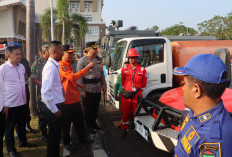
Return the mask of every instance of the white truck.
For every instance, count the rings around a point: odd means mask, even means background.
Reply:
[[[147,82],[147,86],[142,93],[144,98],[140,103],[136,112],[135,120],[135,130],[139,133],[148,141],[154,144],[158,148],[165,151],[172,152],[177,142],[178,131],[173,129],[168,125],[161,123],[165,114],[170,115],[166,117],[166,122],[171,121],[180,127],[180,120],[182,112],[174,108],[170,108],[161,103],[157,104],[157,100],[159,99],[160,95],[169,89],[180,86],[181,82],[181,78],[173,78],[172,71],[173,67],[180,66],[184,66],[190,58],[199,53],[213,53],[219,49],[225,48],[229,49],[221,51],[227,51],[227,61],[229,51],[232,55],[232,41],[224,41],[207,39],[206,37],[190,37],[190,40],[195,38],[196,41],[175,41],[171,42],[167,37],[137,37],[135,38],[125,38],[118,41],[115,47],[115,51],[111,60],[109,55],[106,60],[106,64],[108,68],[107,75],[108,88],[107,95],[109,102],[117,108],[119,108],[119,102],[115,101],[113,92],[117,77],[121,73],[121,69],[124,63],[128,61],[126,57],[127,53],[130,48],[136,48],[140,55],[138,60],[141,66],[146,67],[148,81]],[[155,118],[151,115],[153,112],[155,108],[157,113]],[[230,68],[230,62],[227,67]],[[226,58],[223,54],[222,57]]]

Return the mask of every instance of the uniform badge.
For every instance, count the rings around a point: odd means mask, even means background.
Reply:
[[[199,118],[200,122],[204,122],[210,119],[211,118],[211,114],[210,113],[206,113],[208,114],[205,114],[201,116],[199,116]]]
[[[191,126],[187,132],[185,134],[181,140],[182,145],[184,149],[186,152],[186,153],[190,154],[191,153],[191,149],[192,147],[200,138],[199,134],[197,133],[193,126]]]
[[[221,157],[221,150],[220,143],[203,143],[199,148],[200,150],[199,157]]]
[[[182,124],[181,130],[183,130],[183,129],[188,122],[189,122],[190,118],[190,117],[191,116],[187,115],[183,123]]]
[[[65,71],[68,69],[65,67],[63,67],[62,70]]]

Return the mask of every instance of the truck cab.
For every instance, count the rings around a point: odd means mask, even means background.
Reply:
[[[140,65],[146,68],[148,81],[147,82],[147,88],[143,92],[143,97],[148,97],[152,95],[156,91],[160,89],[166,89],[172,87],[172,62],[171,43],[169,39],[165,37],[138,37],[134,38],[125,38],[118,41],[115,47],[113,56],[112,57],[111,64],[108,70],[107,76],[108,86],[107,96],[109,101],[117,108],[119,108],[119,102],[115,101],[113,92],[114,90],[114,85],[118,76],[121,72],[121,69],[124,63],[128,62],[128,59],[126,57],[128,51],[132,48],[137,49],[140,55],[138,61]]]

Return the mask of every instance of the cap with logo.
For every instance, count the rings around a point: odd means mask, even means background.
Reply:
[[[86,48],[91,47],[97,49],[98,47],[96,42],[89,42],[87,43],[86,44]]]
[[[184,67],[175,67],[173,70],[173,74],[176,75],[189,75],[197,79],[208,83],[219,84],[227,81],[226,74],[227,74],[227,70],[226,66],[223,62],[218,56],[210,54],[198,54],[200,55],[195,55],[194,57],[190,59]]]
[[[72,53],[70,52],[75,52],[75,50],[74,50],[72,45],[70,44],[65,45],[63,47],[65,52]]]
[[[21,48],[23,47],[19,44],[15,42],[10,42],[12,43],[8,43],[8,47]]]

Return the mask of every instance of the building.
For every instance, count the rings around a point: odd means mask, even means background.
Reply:
[[[105,24],[103,21],[101,16],[102,12],[103,2],[105,0],[69,0],[69,11],[70,15],[75,13],[83,15],[87,20],[88,22],[88,30],[85,37],[85,43],[92,41],[98,41],[102,39],[102,38],[105,34]],[[36,23],[39,23],[40,20],[39,19],[42,14],[43,14],[45,9],[50,8],[50,0],[35,0],[35,7],[36,19]],[[53,7],[55,8],[58,0],[53,0]],[[41,30],[37,30],[38,32],[37,34],[38,34],[42,33],[38,31],[42,31]]]
[[[22,55],[25,56],[26,35],[26,1],[24,0],[0,0],[0,22],[1,20],[0,29],[0,44],[12,42],[17,42],[23,46],[23,51]],[[0,57],[4,55],[4,50],[3,48],[1,49],[0,47]]]
[[[80,14],[87,18],[88,24],[88,31],[85,37],[85,42],[98,41],[102,39],[105,34],[105,24],[102,19],[102,9],[104,0],[70,0],[69,5],[69,10],[70,14],[71,14],[75,13]]]

